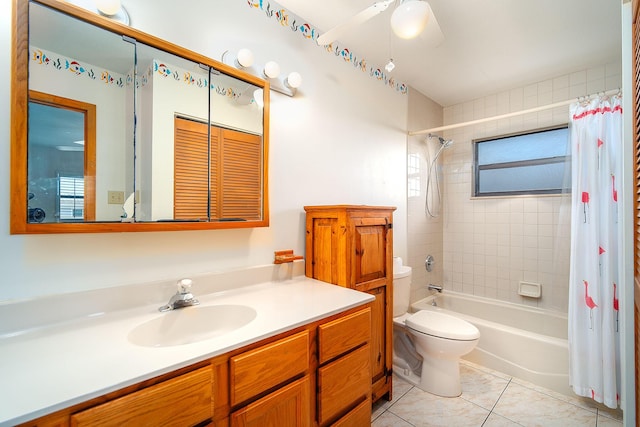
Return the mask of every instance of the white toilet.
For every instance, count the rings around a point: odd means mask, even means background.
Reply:
[[[477,328],[467,321],[439,311],[421,310],[413,314],[407,312],[409,307],[411,278],[411,267],[394,264],[393,317],[394,328],[393,365],[394,373],[425,391],[444,397],[458,397],[461,393],[459,362],[460,357],[472,351],[477,344],[480,334]]]

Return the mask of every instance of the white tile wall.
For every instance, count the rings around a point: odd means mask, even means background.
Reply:
[[[421,258],[427,246],[442,243],[442,279],[446,288],[461,292],[567,312],[568,270],[570,239],[570,218],[567,198],[560,196],[471,199],[472,173],[472,139],[481,138],[534,129],[568,122],[568,106],[454,129],[445,133],[444,137],[454,139],[454,145],[443,153],[444,195],[443,215],[436,223],[422,219],[429,232],[413,235],[410,227],[408,237],[410,258]],[[562,76],[444,108],[443,117],[445,125],[479,119],[563,101],[581,96],[621,87],[621,64],[606,64],[600,66]],[[520,280],[542,284],[542,297],[536,300],[523,297],[516,292]],[[409,215],[419,212],[419,203],[410,200],[408,206]],[[442,225],[441,236],[436,228]]]
[[[408,138],[408,154],[418,154],[420,161],[420,177],[421,191],[419,197],[408,197],[407,210],[408,215],[407,224],[408,228],[407,245],[408,255],[404,260],[404,264],[412,267],[412,283],[411,302],[427,296],[426,284],[442,284],[444,266],[443,261],[443,224],[444,212],[437,218],[430,218],[425,212],[425,195],[424,190],[426,183],[426,148],[424,136],[416,136]],[[409,96],[409,110],[408,129],[423,129],[443,125],[443,111],[442,107],[418,92],[410,91]],[[433,255],[435,262],[433,272],[427,272],[424,265],[427,255]]]

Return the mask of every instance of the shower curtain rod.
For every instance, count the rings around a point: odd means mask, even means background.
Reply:
[[[463,127],[470,126],[491,121],[518,116],[520,115],[542,111],[558,107],[569,105],[574,102],[581,100],[586,97],[581,97],[528,109],[480,119],[448,125],[422,130],[408,132],[408,136],[413,136]],[[603,95],[609,96],[620,93],[620,89],[605,91]],[[590,95],[585,98],[590,98],[595,95]]]

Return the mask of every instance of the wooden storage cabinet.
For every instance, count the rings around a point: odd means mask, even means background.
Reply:
[[[305,273],[308,277],[372,294],[376,299],[372,305],[371,326],[370,362],[372,370],[372,398],[374,402],[384,396],[387,400],[391,400],[392,384],[392,314],[393,276],[392,267],[393,245],[393,207],[340,205],[328,206],[305,206],[306,216],[306,242]]]

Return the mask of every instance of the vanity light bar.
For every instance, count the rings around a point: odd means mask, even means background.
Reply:
[[[239,50],[237,55],[227,50],[222,54],[221,61],[226,64],[254,75],[269,81],[271,89],[288,96],[293,97],[302,83],[302,76],[297,72],[291,72],[284,78],[280,78],[280,67],[278,63],[274,61],[269,61],[262,67],[254,65],[254,58],[253,53],[248,49],[244,48]]]

